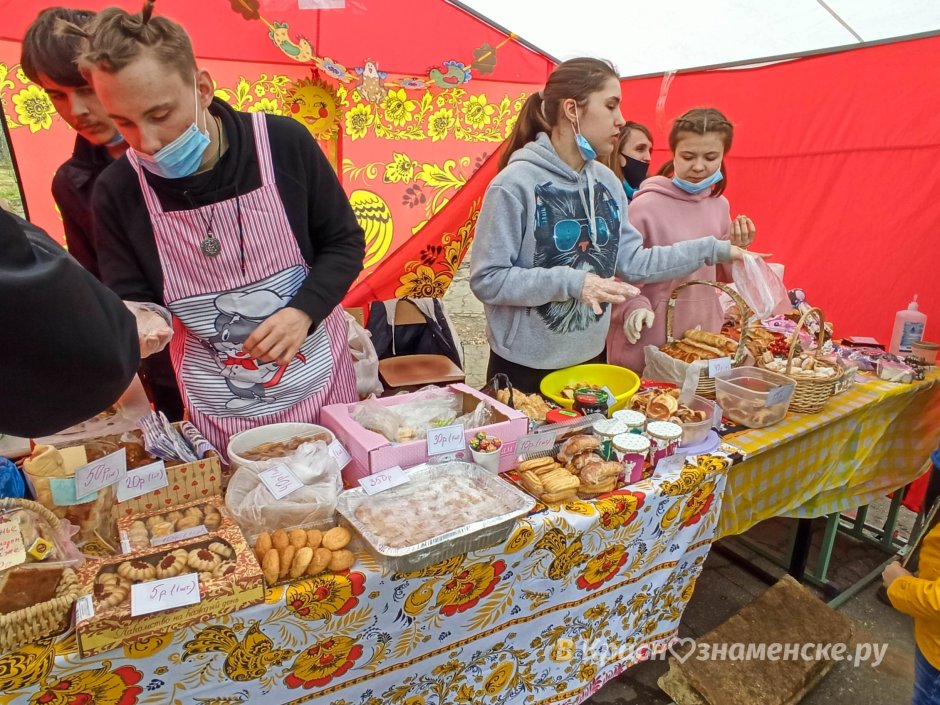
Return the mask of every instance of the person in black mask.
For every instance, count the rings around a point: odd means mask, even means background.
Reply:
[[[621,129],[616,149],[611,154],[609,166],[620,179],[629,200],[631,200],[643,181],[647,176],[651,157],[653,141],[650,130],[645,126],[636,122],[628,121]]]

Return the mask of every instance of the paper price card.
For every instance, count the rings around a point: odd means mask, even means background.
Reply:
[[[347,450],[338,439],[334,439],[330,444],[328,448],[328,452],[337,462],[341,470],[347,466],[352,459],[348,451]]]
[[[549,432],[543,433],[531,434],[520,437],[516,442],[515,453],[518,456],[526,455],[531,453],[544,452],[551,450],[555,445],[557,433]]]
[[[373,495],[405,483],[410,480],[401,467],[396,465],[378,473],[361,478],[359,482],[366,494]]]
[[[275,499],[281,499],[289,495],[304,485],[300,480],[290,469],[286,464],[278,463],[273,466],[269,469],[259,474],[259,478]]]
[[[131,585],[131,616],[138,616],[199,603],[201,599],[198,576],[195,572],[165,579],[149,581]]]
[[[448,453],[454,453],[462,450],[466,447],[465,432],[465,427],[461,424],[454,424],[454,425],[439,427],[431,427],[427,429],[427,437],[428,455],[433,456]]]
[[[163,536],[156,536],[151,538],[150,543],[152,547],[155,547],[178,541],[196,537],[208,534],[208,531],[205,525],[199,525],[185,529]],[[125,551],[126,554],[131,551]]]
[[[783,385],[783,386],[772,388],[767,394],[765,403],[765,407],[771,407],[785,402],[789,400],[794,390],[794,385]]]
[[[120,482],[126,476],[126,449],[122,447],[121,449],[76,469],[75,474],[76,494],[77,498],[84,498],[100,489]]]
[[[24,563],[26,559],[26,552],[18,522],[7,519],[0,519],[0,570],[4,570],[17,565]]]
[[[708,361],[708,377],[714,377],[718,374],[732,370],[732,361],[730,357],[720,357],[722,358],[713,359]]]
[[[126,472],[124,479],[117,486],[117,500],[120,502],[128,500],[168,486],[168,480],[163,460]]]

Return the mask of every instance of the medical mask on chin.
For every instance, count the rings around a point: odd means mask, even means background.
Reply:
[[[578,111],[576,106],[576,121],[575,142],[580,154],[585,161],[591,161],[597,159],[597,154],[595,150],[586,138],[581,133],[580,128]]]
[[[207,129],[204,133],[198,126],[199,105],[198,96],[198,87],[194,79],[195,120],[179,137],[169,144],[164,146],[153,155],[146,155],[135,151],[137,157],[142,166],[152,173],[161,177],[169,179],[180,179],[191,175],[197,171],[201,163],[204,154],[211,141]]]
[[[115,135],[104,145],[107,147],[114,147],[124,143],[126,141],[119,131],[115,131]]]
[[[697,194],[711,187],[721,181],[724,178],[719,168],[712,175],[700,182],[694,183],[681,179],[677,176],[673,177],[673,183],[682,190],[690,194]]]
[[[625,165],[623,171],[626,183],[629,184],[634,191],[639,188],[643,180],[647,179],[649,163],[627,156]]]

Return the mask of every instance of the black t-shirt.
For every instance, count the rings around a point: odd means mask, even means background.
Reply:
[[[41,230],[22,219],[0,210],[0,393],[0,432],[30,437],[52,434],[97,414],[116,401],[131,382],[139,363],[139,347],[135,319],[116,295],[109,290]]]
[[[338,305],[361,270],[365,250],[364,235],[332,167],[305,127],[289,117],[265,115],[277,188],[297,244],[309,268],[308,276],[289,304],[309,314],[315,327]],[[107,168],[97,181],[93,199],[99,262],[103,281],[125,300],[149,301],[163,305],[163,277],[153,231],[137,175],[125,156]],[[166,179],[144,172],[165,211],[190,210],[251,192],[262,185],[250,114],[238,112],[216,98],[210,106],[210,114],[220,117],[229,146],[219,162],[207,172],[180,179]],[[200,231],[197,243],[206,234]],[[222,242],[222,247],[238,245]],[[194,256],[204,256],[194,248]]]

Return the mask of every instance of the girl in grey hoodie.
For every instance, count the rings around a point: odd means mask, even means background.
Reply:
[[[537,392],[542,378],[551,371],[586,362],[603,361],[611,305],[639,293],[629,284],[677,278],[703,266],[742,258],[743,249],[710,236],[665,247],[644,248],[641,234],[628,223],[626,195],[615,174],[595,160],[606,160],[614,149],[624,122],[620,109],[621,90],[618,77],[610,63],[581,57],[564,62],[553,71],[544,89],[528,98],[502,154],[499,173],[489,186],[476,228],[471,264],[470,288],[485,307],[490,355],[487,377],[503,371],[520,391]]]

